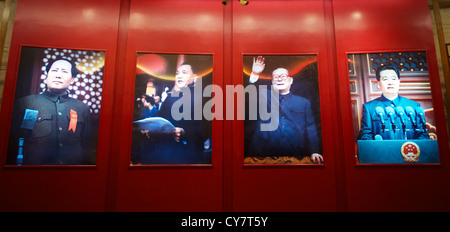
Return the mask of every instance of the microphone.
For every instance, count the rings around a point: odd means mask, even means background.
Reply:
[[[32,130],[33,130],[34,126],[38,119],[39,110],[29,109],[25,109],[24,117],[23,118],[21,122],[20,127],[21,129]]]
[[[417,107],[416,110],[416,114],[420,117],[418,118],[422,121],[421,122],[425,124],[426,122],[425,118],[425,114],[424,110],[420,107]]]
[[[405,118],[405,113],[404,109],[400,106],[397,106],[395,109],[395,111],[398,117],[399,117],[403,127],[404,130],[406,126],[404,116]]]
[[[413,107],[408,106],[406,107],[405,108],[406,114],[411,120],[411,122],[414,128],[416,127],[415,118],[414,120],[415,116],[415,113],[413,109],[411,108]]]
[[[382,136],[378,134],[376,135],[375,136],[375,140],[383,140]]]
[[[385,127],[384,117],[385,113],[384,109],[382,107],[378,106],[375,110],[377,115],[378,115],[381,121],[383,133],[384,133]]]
[[[377,108],[376,106],[376,110],[375,108],[377,114],[379,117],[382,123],[383,125],[384,123],[384,118],[383,116],[385,115],[385,111],[384,110],[382,107],[378,106]]]
[[[25,110],[23,118],[20,124],[18,147],[18,152],[16,158],[16,164],[18,165],[22,165],[23,163],[24,156],[23,151],[25,138],[30,136],[34,128],[35,123],[40,119],[38,118],[39,112],[38,110],[30,109],[25,109]]]
[[[426,128],[425,112],[424,111],[421,107],[416,107],[416,113],[421,121],[424,129]]]
[[[385,109],[386,112],[389,118],[394,132],[395,132],[396,125],[395,122],[395,113],[394,109],[390,106],[387,106]]]

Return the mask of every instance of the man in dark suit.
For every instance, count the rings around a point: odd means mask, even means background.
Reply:
[[[310,103],[308,99],[292,94],[290,91],[293,79],[285,68],[277,68],[272,73],[272,85],[273,89],[279,96],[279,103],[278,127],[272,131],[265,131],[261,130],[261,124],[266,124],[269,120],[258,120],[256,129],[251,140],[248,151],[248,155],[244,161],[248,164],[288,164],[300,164],[323,163],[323,156],[319,153],[319,140]],[[264,58],[258,57],[254,61],[250,78],[250,83],[255,83],[265,67]],[[267,103],[267,108],[271,108],[272,101],[271,94],[275,94],[269,89],[266,97],[257,100],[266,99]]]
[[[143,152],[142,159],[139,163],[144,164],[211,164],[211,152],[205,152],[205,147],[210,147],[211,135],[211,121],[201,120],[195,120],[194,115],[195,107],[202,107],[203,102],[202,93],[194,90],[196,83],[197,76],[191,64],[184,63],[178,66],[175,77],[174,87],[161,104],[159,111],[152,116],[161,117],[167,119],[176,128],[165,134],[153,134],[147,131],[142,131],[155,148],[155,149]],[[201,90],[202,86],[196,86]],[[188,116],[186,118],[179,116]],[[176,112],[177,108],[180,112]]]
[[[398,70],[391,66],[381,66],[376,70],[377,88],[381,90],[383,96],[363,104],[361,127],[358,138],[360,140],[369,140],[380,139],[387,140],[410,139],[429,139],[429,135],[425,128],[425,124],[420,122],[417,117],[409,118],[405,112],[402,122],[402,118],[395,116],[393,124],[388,116],[389,111],[396,110],[413,109],[415,115],[415,110],[420,107],[419,103],[401,96],[399,96],[400,76]]]

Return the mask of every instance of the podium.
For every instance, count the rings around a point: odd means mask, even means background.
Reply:
[[[358,140],[358,152],[359,162],[362,164],[411,164],[420,163],[424,164],[429,163],[440,163],[437,140]]]

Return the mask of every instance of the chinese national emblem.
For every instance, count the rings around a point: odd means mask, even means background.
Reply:
[[[409,162],[416,162],[419,160],[420,150],[419,146],[416,143],[412,142],[407,142],[403,144],[401,148],[401,153],[404,159],[404,161]]]

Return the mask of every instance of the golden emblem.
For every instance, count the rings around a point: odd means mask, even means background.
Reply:
[[[420,150],[419,146],[416,143],[412,142],[407,142],[403,144],[401,148],[401,153],[404,159],[404,161],[409,162],[416,162],[419,160]]]

